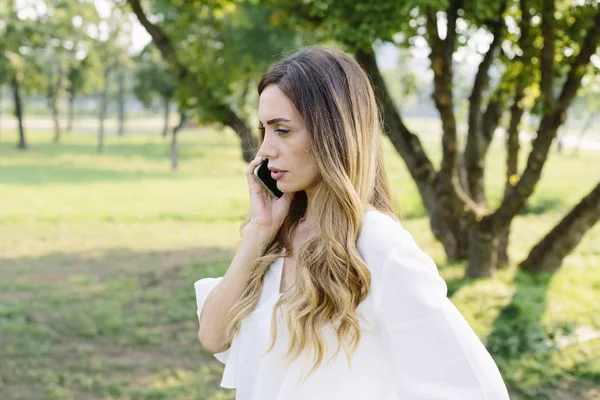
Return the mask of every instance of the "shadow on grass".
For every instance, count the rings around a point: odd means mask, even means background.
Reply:
[[[536,275],[517,270],[514,279],[516,289],[510,302],[502,310],[493,323],[493,328],[486,341],[486,347],[497,362],[514,399],[562,399],[571,397],[562,397],[555,393],[560,383],[570,379],[582,382],[585,387],[585,377],[578,376],[556,362],[555,353],[559,349],[557,339],[561,337],[571,335],[576,327],[566,322],[558,326],[544,326],[541,321],[547,307],[548,288],[555,274],[550,273]],[[524,377],[514,368],[522,368],[526,365],[526,373]]]
[[[56,253],[34,258],[0,258],[0,359],[4,360],[0,365],[0,397],[34,394],[33,398],[65,397],[70,398],[99,398],[107,395],[143,398],[170,398],[175,395],[197,398],[207,398],[220,390],[217,383],[223,366],[201,348],[196,337],[198,324],[193,282],[204,277],[223,275],[233,255],[231,249],[201,247],[164,251],[134,251],[122,248],[90,253]]]

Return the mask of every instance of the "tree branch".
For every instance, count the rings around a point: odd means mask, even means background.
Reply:
[[[524,99],[525,90],[531,77],[531,64],[533,48],[530,35],[530,31],[531,17],[527,0],[520,0],[521,21],[520,22],[520,36],[518,40],[519,47],[521,48],[522,54],[519,61],[521,70],[516,83],[513,104],[511,108],[509,127],[507,131],[506,140],[507,155],[506,162],[506,176],[504,198],[508,196],[516,183],[515,179],[518,175],[518,156],[520,148],[519,133],[519,127],[524,113],[524,109],[520,102]]]
[[[161,52],[165,60],[169,60],[168,64],[174,69],[175,76],[181,81],[185,80],[190,71],[184,66],[183,66],[177,57],[176,51],[170,40],[161,28],[151,23],[147,18],[142,8],[139,0],[127,0],[142,26],[143,26],[151,37],[155,45]]]
[[[542,169],[547,157],[549,149],[559,127],[566,120],[566,111],[573,99],[579,87],[585,68],[596,48],[600,39],[600,10],[598,10],[585,37],[578,55],[571,65],[569,73],[558,100],[554,104],[551,111],[544,114],[540,123],[536,137],[532,145],[532,150],[529,156],[525,170],[521,178],[510,194],[503,201],[500,207],[489,218],[494,230],[498,230],[505,226],[523,208],[526,201],[533,192],[541,176]]]
[[[483,93],[489,82],[489,70],[493,61],[496,57],[503,37],[504,23],[503,15],[507,5],[506,1],[501,1],[498,17],[491,26],[491,31],[493,39],[478,68],[469,100],[468,133],[465,151],[465,160],[469,195],[478,203],[485,203],[485,195],[483,183],[484,167],[483,163],[486,150],[489,144],[489,140],[482,136],[482,122],[484,117],[481,110]],[[496,121],[493,125],[485,125],[487,135],[492,136],[500,116],[499,103],[499,98],[495,98],[486,111],[485,116],[490,124]]]
[[[555,9],[555,0],[547,0],[541,9],[542,19],[541,24],[541,28],[543,40],[543,46],[541,52],[540,60],[541,78],[540,87],[542,102],[544,109],[544,114],[551,111],[554,97],[553,92],[554,64],[554,56],[556,20],[554,15]]]
[[[600,220],[600,183],[598,183],[587,196],[586,196],[552,229],[542,240],[535,245],[527,257],[519,266],[523,270],[531,272],[555,272],[560,266],[565,258],[577,245],[585,233]]]
[[[412,133],[405,125],[388,91],[383,78],[379,71],[373,51],[360,50],[356,52],[356,58],[359,63],[371,78],[377,97],[381,101],[383,109],[384,122],[390,129],[388,135],[393,145],[400,154],[406,163],[409,170],[423,194],[424,186],[430,186],[426,191],[431,191],[431,186],[436,176],[436,172],[421,143],[418,136]]]
[[[443,182],[451,182],[455,169],[457,149],[457,141],[456,122],[453,107],[452,80],[453,75],[452,66],[452,55],[454,51],[455,28],[451,32],[450,27],[455,27],[456,15],[461,0],[451,1],[448,11],[448,27],[446,39],[442,41],[439,37],[435,13],[429,6],[426,10],[427,21],[426,25],[431,51],[430,55],[431,67],[434,73],[434,90],[432,96],[441,118],[443,133],[442,140],[443,156],[439,173]]]

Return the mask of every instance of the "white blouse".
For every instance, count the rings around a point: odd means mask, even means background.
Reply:
[[[447,287],[432,259],[418,247],[410,233],[387,214],[374,210],[366,213],[363,227],[357,242],[358,251],[371,272],[372,280],[369,296],[355,309],[361,325],[361,340],[349,366],[343,346],[332,360],[337,348],[337,338],[330,324],[322,329],[327,343],[322,364],[301,385],[297,384],[313,366],[314,358],[308,358],[307,351],[292,362],[283,358],[288,349],[289,333],[283,317],[278,309],[278,335],[273,349],[261,357],[271,341],[270,324],[272,309],[279,297],[284,252],[269,268],[258,304],[253,312],[245,318],[229,349],[213,355],[225,365],[220,387],[236,388],[236,400],[443,400],[509,400],[508,392],[494,360],[464,318],[447,297]],[[205,299],[223,277],[200,279],[194,283],[197,302],[197,314],[199,318]]]

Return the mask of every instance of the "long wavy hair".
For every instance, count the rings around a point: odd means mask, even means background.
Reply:
[[[368,296],[371,279],[370,271],[357,250],[356,243],[363,225],[363,218],[367,203],[396,219],[393,211],[389,185],[384,165],[381,139],[382,116],[368,75],[351,56],[339,51],[311,45],[271,65],[264,73],[258,85],[259,96],[268,85],[274,84],[289,98],[303,119],[310,137],[310,152],[318,167],[321,179],[314,197],[316,212],[319,217],[316,233],[297,249],[292,249],[292,236],[307,208],[307,197],[304,191],[296,193],[287,216],[274,239],[262,249],[261,255],[249,265],[250,274],[246,289],[227,315],[225,345],[230,345],[244,318],[254,310],[260,297],[267,270],[281,255],[282,250],[286,249],[286,256],[293,255],[296,262],[295,285],[280,297],[273,309],[271,325],[272,332],[269,352],[273,347],[277,337],[277,308],[281,306],[290,334],[290,345],[286,357],[293,353],[294,360],[306,347],[311,353],[316,348],[316,362],[307,377],[315,371],[324,359],[323,325],[331,323],[337,333],[338,343],[337,353],[343,345],[349,365],[361,338],[359,321],[354,310]],[[249,221],[249,216],[240,227],[240,236]],[[259,133],[261,146],[264,138]]]

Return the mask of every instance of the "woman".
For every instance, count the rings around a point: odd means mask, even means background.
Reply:
[[[459,400],[508,399],[507,390],[495,363],[472,329],[447,297],[447,288],[431,258],[423,252],[394,216],[381,145],[381,119],[369,77],[352,57],[337,51],[312,46],[271,65],[258,83],[260,147],[257,158],[246,169],[251,202],[250,215],[241,228],[242,242],[224,277],[202,279],[195,282],[200,343],[225,365],[221,387],[236,388],[237,400],[455,399]],[[267,158],[282,198],[271,198],[252,174],[263,158]]]

